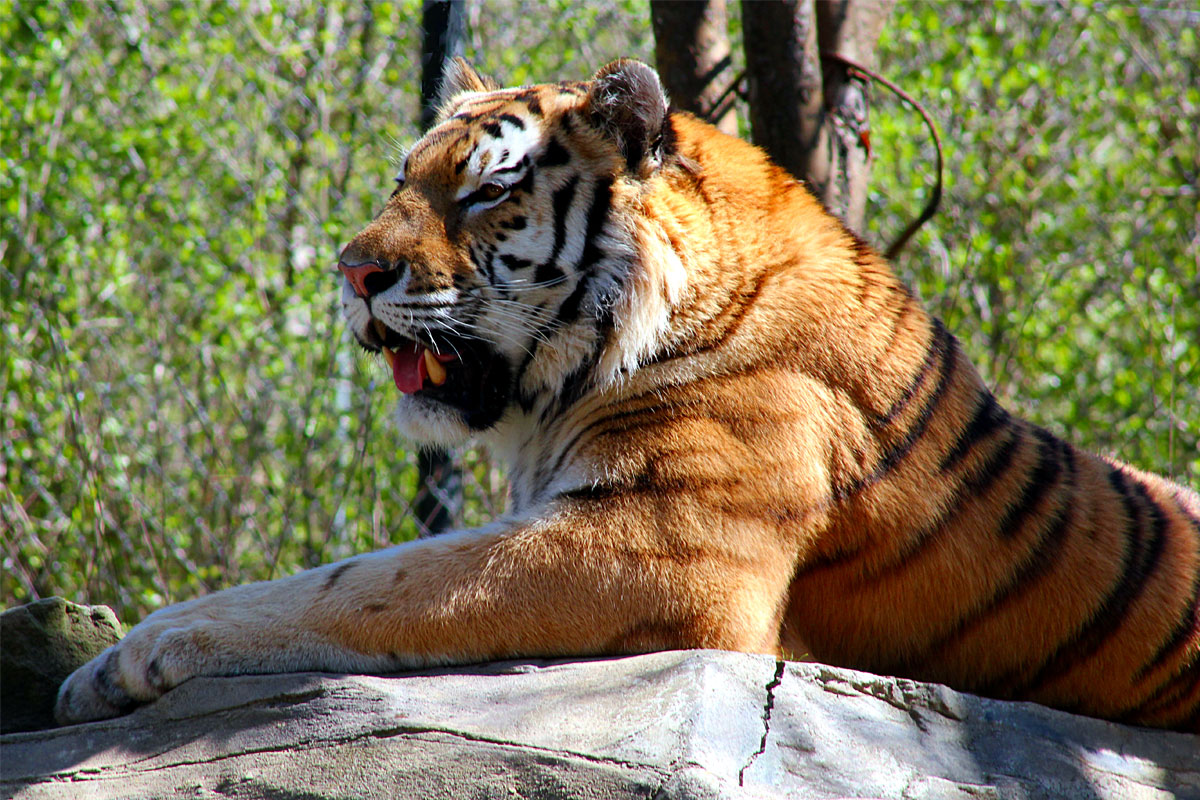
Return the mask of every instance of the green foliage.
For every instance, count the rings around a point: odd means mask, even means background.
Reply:
[[[1197,486],[1200,482],[1200,203],[1200,88],[1200,14],[1183,6],[1114,7],[1086,4],[904,4],[898,6],[884,31],[879,60],[888,75],[923,101],[938,121],[945,146],[947,187],[940,211],[898,260],[899,270],[956,332],[1006,404],[1078,444]],[[879,91],[871,114],[874,149],[872,234],[880,243],[895,235],[926,200],[935,160],[920,118]]]
[[[0,17],[0,102],[15,115],[0,128],[2,363],[0,371],[0,504],[4,566],[0,597],[5,605],[55,593],[111,604],[128,620],[164,604],[232,584],[273,576],[416,536],[409,504],[418,490],[414,454],[388,425],[390,376],[349,341],[337,309],[336,253],[386,198],[398,148],[417,138],[420,3],[329,2],[319,7],[275,0],[234,7],[222,2],[123,4],[11,2]],[[591,8],[563,2],[555,15],[572,33],[550,35],[542,26],[473,23],[483,64],[505,82],[560,75],[584,77],[599,63],[628,53],[650,58],[646,3]],[[480,524],[503,508],[504,486],[499,473],[480,453],[468,452],[466,524]],[[529,9],[496,3],[487,10],[515,20]]]
[[[357,353],[338,316],[336,254],[388,193],[396,148],[416,138],[420,3],[259,1],[249,4],[9,2],[0,15],[0,295],[0,602],[10,604],[53,593],[114,605],[127,621],[169,602],[238,582],[270,577],[414,536],[415,456],[388,425],[390,378],[375,360]],[[898,7],[884,31],[882,70],[924,99],[941,123],[950,167],[942,213],[916,238],[897,266],[947,321],[1008,403],[1078,443],[1199,484],[1197,183],[1200,62],[1196,32],[1176,11],[1046,6],[907,3]],[[505,83],[583,77],[623,54],[652,60],[648,2],[524,4],[508,1],[470,4],[471,59]],[[927,190],[932,155],[917,116],[876,92],[872,121],[876,160],[871,234],[883,243],[914,215]],[[503,478],[485,456],[463,453],[468,476],[465,524],[480,524],[503,507]]]
[[[367,67],[416,50],[412,28],[391,17],[346,19],[346,8],[296,13],[280,4],[251,15],[217,4],[161,4],[152,10],[35,3],[3,17],[5,104],[22,115],[4,134],[4,197],[10,198],[3,231],[4,361],[3,457],[6,601],[54,592],[100,600],[138,615],[165,602],[249,578],[269,577],[414,533],[400,513],[386,525],[374,512],[383,492],[405,495],[373,477],[411,465],[368,390],[380,376],[348,346],[335,313],[337,248],[371,213],[386,185],[390,148],[368,123],[412,102],[412,94],[376,82]],[[401,119],[389,128],[398,139],[412,138],[416,130]]]

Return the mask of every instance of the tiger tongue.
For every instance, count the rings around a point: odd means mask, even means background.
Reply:
[[[445,383],[447,375],[446,369],[443,365],[456,359],[453,354],[436,354],[418,343],[413,342],[407,347],[394,351],[385,347],[385,352],[392,368],[394,381],[398,389],[407,395],[422,390],[427,379],[435,386],[440,386]]]
[[[422,389],[427,373],[427,367],[423,357],[424,347],[414,342],[407,347],[397,350],[386,350],[391,365],[395,384],[400,391],[406,394],[412,394]]]

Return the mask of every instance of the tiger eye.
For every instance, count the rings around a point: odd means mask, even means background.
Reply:
[[[489,183],[482,186],[479,190],[479,196],[485,201],[490,201],[498,199],[508,191],[507,187],[501,185],[497,183]]]

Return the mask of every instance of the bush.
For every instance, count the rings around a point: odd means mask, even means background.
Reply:
[[[52,594],[111,604],[128,621],[164,604],[225,586],[281,574],[414,536],[415,456],[387,425],[390,376],[351,344],[337,312],[336,253],[386,197],[396,148],[416,138],[419,4],[329,2],[318,9],[266,0],[246,6],[206,3],[91,4],[18,2],[0,20],[0,98],[12,121],[0,128],[0,347],[0,524],[3,530],[2,602],[9,605]],[[884,30],[881,69],[927,102],[942,126],[949,166],[943,210],[898,260],[898,268],[957,333],[1004,401],[1073,441],[1196,484],[1200,471],[1197,347],[1200,323],[1196,198],[1200,99],[1195,11],[979,4],[901,4]],[[506,83],[583,77],[620,54],[651,60],[648,5],[629,1],[604,5],[557,2],[551,32],[515,1],[472,5],[470,56]],[[928,187],[932,154],[917,116],[877,92],[872,124],[876,161],[869,235],[883,244],[915,214]],[[503,506],[503,479],[484,455],[468,450],[465,524],[478,524]]]

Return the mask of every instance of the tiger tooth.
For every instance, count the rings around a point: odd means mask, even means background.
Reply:
[[[390,367],[394,370],[395,368],[396,357],[397,357],[395,352],[389,348],[383,347],[382,349],[388,362]]]
[[[437,360],[432,351],[427,348],[423,350],[423,356],[425,363],[429,380],[436,386],[440,386],[444,384],[447,377],[447,373],[445,367]]]

